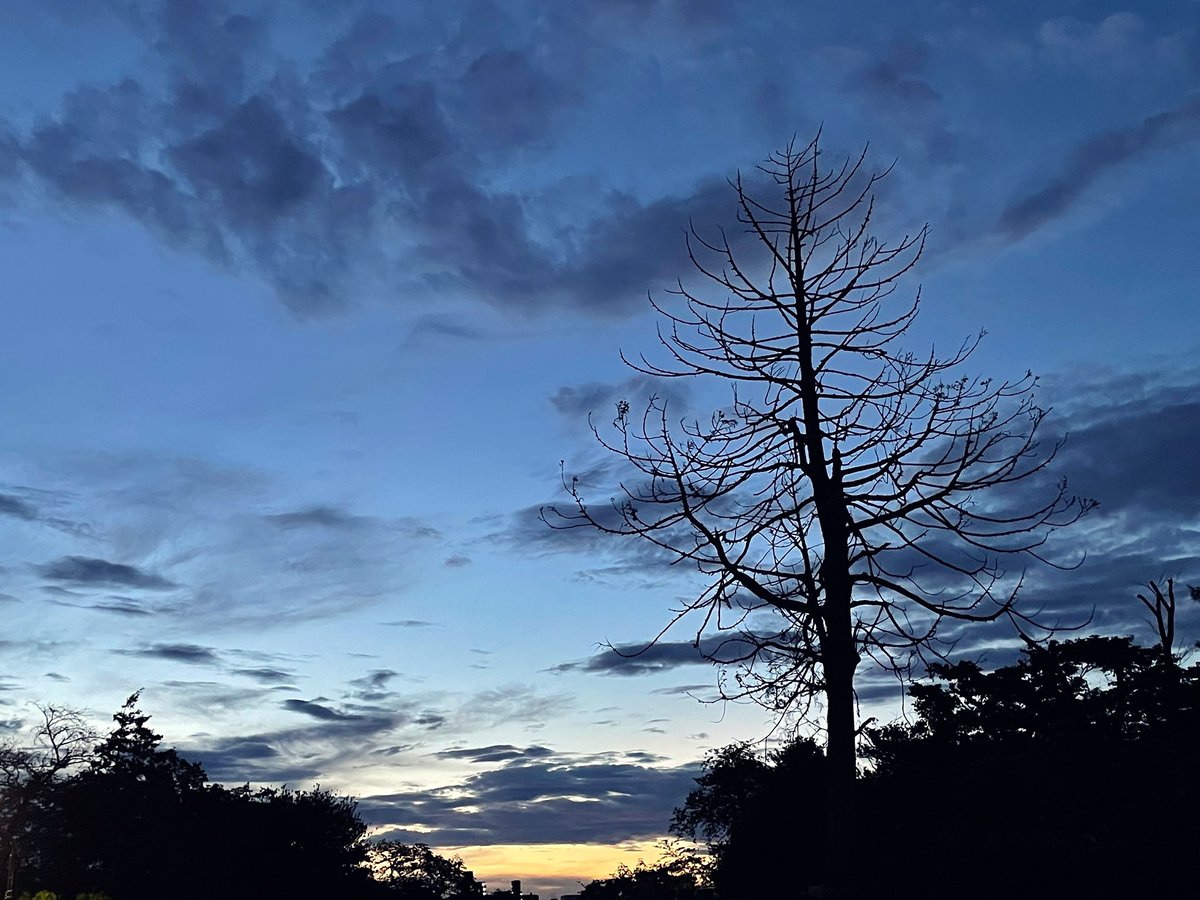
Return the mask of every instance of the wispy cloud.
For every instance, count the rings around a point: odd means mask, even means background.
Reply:
[[[124,655],[198,665],[221,665],[221,659],[213,648],[184,643],[159,643],[146,645],[137,649],[117,651]]]
[[[36,516],[34,508],[28,503],[18,497],[8,494],[0,493],[0,515],[26,520],[33,520]]]
[[[128,564],[114,563],[104,559],[79,556],[67,556],[39,567],[39,573],[46,579],[84,585],[94,584],[157,590],[164,590],[176,587],[174,583],[159,575]]]
[[[746,657],[753,645],[735,634],[727,636],[707,636],[698,642],[658,640],[654,642],[621,644],[605,648],[583,661],[562,663],[548,670],[558,674],[575,671],[626,676],[636,676],[659,673],[685,666],[697,665],[732,664]]]
[[[476,763],[508,762],[514,760],[530,760],[554,755],[554,751],[542,746],[531,746],[522,748],[509,744],[497,744],[484,747],[450,749],[438,752],[436,756],[441,759],[461,759]]]
[[[1001,212],[997,225],[1001,233],[1012,239],[1022,238],[1048,223],[1069,213],[1108,172],[1150,153],[1166,150],[1200,140],[1200,95],[1193,95],[1175,107],[1146,117],[1138,124],[1097,134],[1078,144],[1061,166],[1059,172],[1033,192],[1014,200]]]
[[[297,699],[287,699],[282,702],[282,707],[290,711],[304,714],[323,721],[356,721],[361,720],[362,716],[340,712],[329,707],[316,702]]]
[[[603,761],[557,754],[540,762],[523,757],[505,762],[498,768],[468,776],[461,784],[437,789],[363,797],[359,809],[368,822],[388,830],[389,836],[441,845],[556,842],[611,843],[638,838],[653,838],[665,834],[673,808],[688,794],[701,770],[698,764],[669,768],[655,766],[649,762]],[[420,825],[421,838],[396,823]]]

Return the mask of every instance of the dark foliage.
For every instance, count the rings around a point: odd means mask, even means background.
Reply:
[[[14,864],[16,893],[49,890],[62,897],[101,893],[122,900],[289,897],[377,898],[403,896],[418,900],[442,900],[460,893],[425,893],[410,891],[411,883],[377,881],[367,863],[375,856],[353,799],[317,788],[308,791],[243,787],[231,789],[209,784],[202,767],[159,745],[162,737],[147,726],[150,717],[137,708],[137,693],[114,715],[115,729],[84,761],[74,755],[47,777],[13,782],[21,791],[4,784],[5,823],[21,826],[19,865]],[[459,861],[445,860],[425,848],[421,858],[425,870],[462,868]],[[16,799],[24,800],[19,820],[12,813]],[[390,845],[395,855],[404,845]]]
[[[12,896],[17,872],[27,858],[35,854],[38,825],[49,813],[50,787],[64,774],[78,769],[86,760],[95,737],[80,713],[62,706],[39,706],[43,719],[34,729],[28,747],[20,747],[10,741],[0,747],[0,846],[3,850],[6,895]]]
[[[380,841],[371,845],[369,853],[370,866],[375,878],[392,892],[391,896],[398,896],[408,900],[463,900],[483,897],[483,884],[477,880],[458,857],[446,858],[435,853],[425,844],[405,844],[395,841]]]
[[[703,875],[697,868],[698,863],[694,856],[674,855],[655,865],[647,865],[641,861],[634,869],[621,864],[612,877],[594,880],[584,887],[581,896],[584,900],[702,900],[712,894],[711,890],[702,887]]]
[[[737,743],[708,754],[704,772],[683,806],[675,810],[671,825],[672,834],[706,844],[712,858],[711,879],[719,896],[732,898],[794,895],[798,886],[820,882],[824,872],[825,838],[825,757],[818,745],[803,738],[762,756],[748,743]],[[787,860],[786,864],[771,865],[770,860]]]
[[[987,673],[971,662],[932,666],[930,681],[912,686],[915,722],[866,730],[863,749],[872,766],[860,779],[854,884],[859,895],[873,898],[1130,897],[1189,896],[1195,888],[1187,861],[1200,840],[1200,823],[1193,813],[1200,801],[1200,781],[1194,759],[1200,736],[1200,665],[1185,667],[1161,649],[1137,646],[1130,638],[1091,637],[1028,647],[1018,663]],[[746,745],[733,745],[711,755],[704,774],[671,824],[675,834],[706,842],[714,857],[714,881],[721,898],[779,895],[814,879],[823,865],[819,830],[824,793],[822,753],[804,739],[762,759]]]

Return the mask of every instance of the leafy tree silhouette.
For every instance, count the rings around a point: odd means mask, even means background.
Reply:
[[[61,706],[37,706],[42,719],[35,727],[29,747],[19,747],[13,740],[0,747],[0,847],[4,848],[5,872],[5,896],[11,898],[14,894],[17,873],[26,853],[37,853],[36,843],[29,840],[37,819],[44,814],[54,783],[85,761],[96,737],[79,711]]]
[[[970,662],[933,667],[934,682],[912,686],[918,720],[913,726],[893,726],[871,733],[871,754],[877,765],[871,790],[881,807],[911,799],[920,785],[931,786],[928,818],[942,837],[940,873],[945,885],[970,886],[974,896],[1183,896],[1192,890],[1190,874],[1172,864],[1200,839],[1200,827],[1177,814],[1200,801],[1200,788],[1188,750],[1200,740],[1200,667],[1184,668],[1177,658],[1164,659],[1159,647],[1141,647],[1128,638],[1098,636],[1026,648],[1019,662],[986,674]]]
[[[30,828],[30,843],[39,849],[24,881],[67,897],[101,892],[123,900],[148,900],[165,896],[186,900],[223,896],[339,896],[349,898],[378,896],[383,888],[372,881],[366,868],[366,826],[358,815],[355,801],[318,788],[308,791],[246,787],[229,790],[208,783],[202,767],[161,746],[161,736],[147,725],[150,717],[138,708],[139,693],[134,693],[114,716],[115,728],[95,749],[86,768],[55,783]]]
[[[911,685],[915,721],[865,729],[867,755],[872,765],[858,791],[859,814],[854,840],[862,851],[855,878],[863,895],[900,900],[952,898],[1188,896],[1194,891],[1194,876],[1186,863],[1200,838],[1200,822],[1191,813],[1200,801],[1193,750],[1200,741],[1200,665],[1184,666],[1178,657],[1163,659],[1160,647],[1141,647],[1128,637],[1097,636],[1026,647],[1019,661],[987,673],[970,661],[932,666],[932,680]],[[706,841],[714,859],[715,884],[721,897],[778,895],[788,889],[788,880],[820,867],[820,837],[805,831],[817,812],[810,805],[825,777],[820,749],[806,738],[763,757],[741,743],[709,756],[703,776],[673,818],[674,833]]]
[[[87,768],[55,786],[52,815],[44,817],[38,842],[44,851],[39,873],[42,883],[70,896],[84,891],[104,891],[115,896],[134,898],[151,895],[157,886],[195,880],[199,862],[198,847],[203,847],[202,808],[206,778],[202,768],[181,758],[175,750],[160,748],[161,736],[147,726],[150,717],[137,707],[140,691],[131,695],[113,716],[114,730],[93,749]]]
[[[700,879],[696,870],[689,860],[669,857],[664,861],[652,866],[640,861],[634,868],[621,864],[612,876],[593,880],[584,887],[581,893],[582,900],[694,900],[701,891]]]
[[[475,879],[458,857],[446,858],[435,853],[425,844],[407,844],[391,840],[373,842],[368,850],[369,864],[376,880],[385,886],[393,893],[408,900],[454,900],[483,896],[483,884]]]
[[[784,896],[795,893],[796,885],[812,884],[823,873],[825,845],[823,786],[826,780],[824,753],[811,739],[802,737],[766,754],[759,754],[751,743],[736,743],[709,753],[696,787],[674,812],[670,827],[671,834],[705,844],[712,860],[711,877],[719,897],[755,897]]]

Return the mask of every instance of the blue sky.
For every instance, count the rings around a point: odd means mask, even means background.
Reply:
[[[35,700],[87,707],[101,720],[137,687],[158,728],[217,777],[334,786],[363,797],[363,811],[381,830],[455,849],[493,881],[516,876],[553,894],[641,852],[661,834],[706,749],[767,734],[770,719],[752,707],[707,704],[716,676],[687,646],[697,626],[680,625],[655,655],[627,662],[599,644],[637,645],[655,635],[698,582],[639,549],[544,528],[537,508],[560,499],[559,471],[608,471],[586,428],[624,396],[636,405],[654,388],[621,367],[617,352],[652,349],[655,325],[645,298],[689,274],[681,233],[730,223],[734,209],[726,178],[819,127],[831,156],[869,148],[875,167],[896,166],[880,192],[879,234],[897,236],[930,223],[928,253],[907,286],[925,297],[912,348],[948,347],[984,327],[989,333],[970,369],[997,376],[1042,373],[1049,434],[1071,433],[1055,469],[1102,506],[1058,544],[1088,559],[1075,573],[1031,573],[1025,597],[1067,619],[1094,610],[1096,627],[1123,632],[1145,628],[1133,594],[1149,578],[1197,579],[1200,275],[1200,5],[1189,0],[1125,5],[1096,2],[761,4],[707,0],[616,0],[604,3],[222,3],[14,0],[0,5],[0,423],[1,719],[19,731]],[[987,653],[1005,634],[965,634],[962,652]],[[721,396],[700,384],[675,396],[682,408]],[[867,709],[893,710],[885,686],[870,686]]]

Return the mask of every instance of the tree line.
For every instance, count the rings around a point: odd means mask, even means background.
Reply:
[[[1172,652],[1174,596],[1159,606],[1160,641],[1148,647],[1126,637],[1100,635],[1025,645],[1016,662],[987,672],[971,660],[933,664],[928,679],[911,684],[909,718],[883,725],[871,721],[858,731],[860,770],[856,779],[855,860],[849,888],[853,896],[902,900],[952,898],[1189,896],[1196,890],[1191,858],[1200,841],[1200,780],[1195,763],[1200,740],[1200,665]],[[584,900],[692,900],[706,888],[723,900],[803,895],[803,885],[821,883],[827,875],[827,751],[810,738],[797,738],[767,753],[746,742],[710,752],[696,787],[675,811],[669,830],[704,851],[674,852],[658,863],[624,870],[587,886]]]
[[[11,744],[0,748],[0,850],[7,897],[149,900],[153,898],[276,897],[402,898],[406,900],[447,900],[483,896],[483,888],[458,858],[446,859],[422,844],[369,840],[355,800],[324,789],[227,787],[209,782],[202,766],[161,745],[162,736],[151,729],[134,693],[113,717],[115,727],[99,742],[78,712],[60,707],[41,707],[42,718],[26,747]]]
[[[1188,852],[1200,842],[1200,784],[1194,760],[1200,741],[1200,664],[1175,651],[1175,590],[1171,582],[1139,597],[1154,616],[1159,641],[1146,646],[1129,637],[1094,635],[1063,641],[1027,642],[1014,663],[988,671],[972,660],[936,663],[909,690],[909,714],[890,724],[868,721],[859,729],[852,895],[900,900],[948,898],[1186,896],[1193,887]],[[483,897],[483,888],[458,858],[446,859],[424,845],[370,840],[353,798],[322,789],[227,787],[209,782],[202,766],[163,746],[133,694],[113,717],[112,731],[99,741],[77,711],[46,706],[30,745],[0,747],[0,851],[8,897],[80,900],[276,896],[458,900]],[[766,753],[746,741],[709,752],[696,786],[675,811],[668,832],[680,840],[660,862],[622,869],[583,888],[583,900],[726,900],[792,895],[827,878],[828,751],[811,737],[797,737]]]

